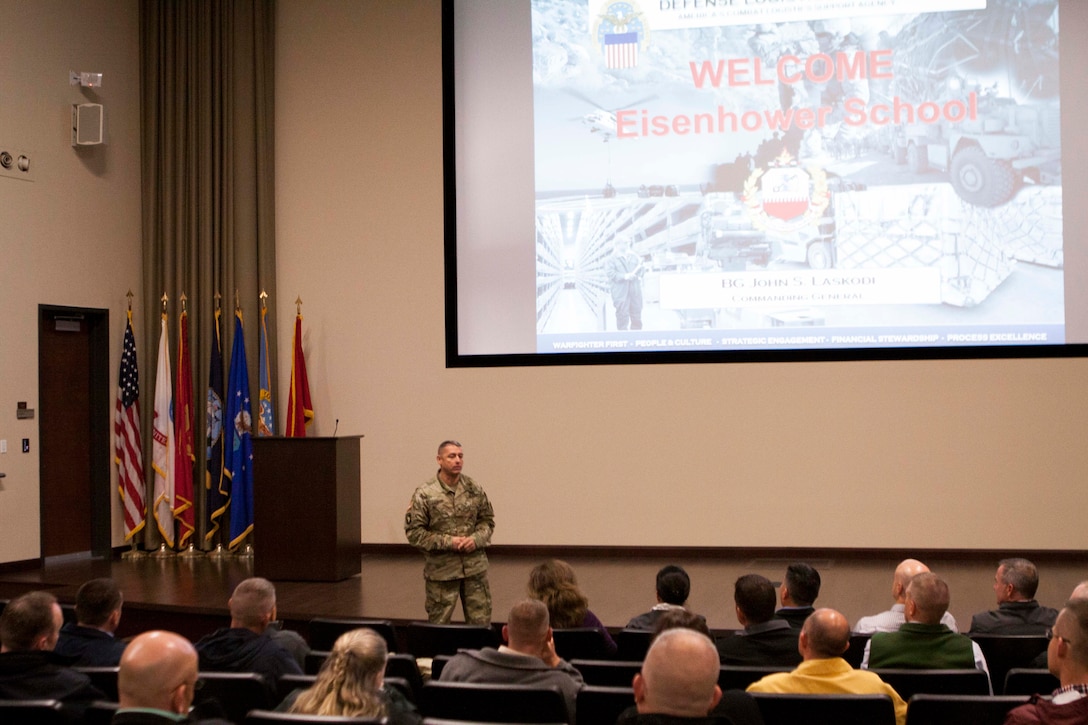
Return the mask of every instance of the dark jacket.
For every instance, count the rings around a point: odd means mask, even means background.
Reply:
[[[1005,718],[1005,725],[1082,725],[1088,721],[1088,696],[1063,705],[1056,705],[1039,695],[1033,695],[1028,703],[1012,709]]]
[[[800,607],[782,608],[776,611],[775,617],[789,622],[791,627],[801,629],[807,617],[815,611],[815,607],[811,606]]]
[[[303,674],[301,669],[291,654],[272,639],[267,631],[259,635],[245,628],[221,629],[197,642],[195,646],[199,657],[199,667],[200,671],[223,672],[254,672],[264,676],[270,692],[273,696],[278,678],[285,674]]]
[[[1047,628],[1052,627],[1059,613],[1056,609],[1040,606],[1036,599],[1023,602],[1002,602],[997,609],[973,615],[969,632],[976,633],[1014,635],[1045,635]]]
[[[17,651],[0,653],[0,699],[55,699],[67,705],[85,705],[95,700],[107,699],[103,693],[92,685],[88,676],[69,668],[66,659],[50,651]]]
[[[72,665],[77,666],[112,667],[118,666],[126,644],[108,633],[92,627],[81,626],[75,623],[67,623],[62,628],[54,652],[65,657],[73,658]]]
[[[722,665],[745,666],[773,666],[778,665],[792,667],[802,662],[802,657],[798,649],[800,630],[793,627],[786,621],[781,619],[772,619],[767,622],[751,625],[741,632],[719,639],[716,643]]]

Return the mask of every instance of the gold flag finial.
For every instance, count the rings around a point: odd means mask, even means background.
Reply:
[[[221,300],[222,296],[220,292],[216,291],[214,295],[215,309],[217,311],[219,311],[221,307]]]
[[[168,295],[164,292],[161,298],[162,306],[162,313],[165,315],[167,311],[168,299]]]
[[[236,311],[241,312],[240,301],[240,297],[239,292],[236,287],[235,294],[235,307]]]
[[[187,296],[183,291],[179,297],[182,307],[182,313],[187,312]]]
[[[300,296],[298,296],[295,303],[296,305],[296,315],[301,314],[301,307],[302,301]]]
[[[126,295],[127,299],[128,307],[128,311],[131,312],[132,308],[132,300],[134,295],[130,288]]]
[[[266,291],[262,289],[261,293],[260,293],[259,297],[261,301],[261,306],[262,310],[266,308],[266,302],[268,295]]]

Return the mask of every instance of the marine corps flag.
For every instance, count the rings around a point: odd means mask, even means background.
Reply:
[[[290,388],[285,436],[290,437],[306,437],[305,427],[314,417],[310,395],[304,355],[302,347],[302,318],[301,313],[297,311],[293,339],[293,350]],[[296,305],[300,305],[302,300],[298,299]]]
[[[252,427],[249,386],[241,308],[235,308],[235,328],[228,381],[228,394],[225,421],[226,442],[225,451],[225,472],[230,481],[230,526],[229,547],[234,549],[253,530],[252,467]]]
[[[174,504],[174,430],[172,404],[172,382],[169,356],[168,323],[165,310],[166,298],[164,294],[156,378],[153,429],[154,515],[159,533],[167,547],[173,549],[175,540],[173,512]]]
[[[115,461],[118,467],[119,491],[123,505],[125,532],[125,541],[129,542],[133,536],[144,528],[146,512],[144,475],[142,465],[142,448],[139,411],[139,379],[136,350],[132,325],[132,313],[130,305],[123,344],[123,350],[119,369],[114,431],[115,437]]]
[[[183,307],[180,315],[176,382],[174,391],[175,421],[175,464],[174,468],[175,484],[173,515],[177,523],[178,548],[185,547],[195,529],[195,512],[193,506],[193,469],[195,462],[193,419],[193,397],[187,311],[185,307],[186,298],[183,293],[181,300]]]
[[[221,313],[217,300],[214,315],[206,409],[206,508],[208,519],[208,525],[205,537],[206,542],[213,544],[220,529],[220,519],[225,514],[229,500],[229,484],[224,475],[223,414],[224,382],[220,327]]]
[[[259,360],[259,413],[258,436],[263,437],[275,435],[274,414],[269,368],[268,339],[266,321],[266,317],[268,310],[263,300],[267,295],[262,292],[262,297]]]

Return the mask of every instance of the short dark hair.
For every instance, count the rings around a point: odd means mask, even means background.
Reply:
[[[691,629],[702,633],[711,638],[711,633],[704,617],[693,613],[685,609],[671,609],[661,613],[657,620],[654,630],[654,638],[662,632],[670,629],[681,628]]]
[[[27,651],[33,649],[36,641],[43,635],[51,634],[55,625],[52,607],[58,603],[56,597],[48,592],[40,591],[32,591],[13,599],[6,605],[0,618],[0,643],[9,651]]]
[[[1012,586],[1015,591],[1027,598],[1032,600],[1035,596],[1039,583],[1037,568],[1031,561],[1023,558],[1008,558],[999,561],[999,568],[1003,569],[1002,581]]]
[[[439,444],[438,449],[438,454],[440,455],[443,449],[448,446],[454,446],[459,448],[463,448],[462,444],[455,440],[445,440]]]
[[[813,604],[819,595],[821,580],[820,576],[816,569],[804,562],[791,563],[786,569],[785,582],[791,598],[799,606],[809,606]]]
[[[659,570],[656,577],[656,589],[658,597],[665,603],[676,605],[684,605],[690,593],[690,578],[682,567],[674,565],[668,565]]]
[[[105,624],[113,613],[122,606],[122,593],[116,582],[109,578],[99,578],[87,581],[77,591],[75,603],[75,611],[78,624],[93,627],[99,627]]]
[[[737,607],[752,624],[757,624],[769,621],[774,617],[776,601],[775,588],[772,582],[767,578],[757,574],[748,574],[738,578],[735,583],[734,600]]]

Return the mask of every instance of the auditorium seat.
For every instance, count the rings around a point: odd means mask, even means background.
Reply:
[[[1009,710],[1028,701],[1027,696],[953,695],[917,694],[908,702],[907,725],[1002,725]]]
[[[419,708],[423,716],[492,723],[545,723],[568,722],[568,714],[564,697],[558,689],[523,685],[437,682],[431,680],[422,687]]]
[[[276,703],[271,702],[272,696],[269,685],[261,675],[253,673],[199,672],[199,678],[204,684],[195,692],[194,705],[209,702],[216,702],[230,720],[237,722],[242,721],[248,711],[255,709],[272,709]]]
[[[401,650],[398,644],[393,624],[390,620],[380,620],[357,618],[332,618],[318,617],[310,620],[308,630],[308,640],[312,649],[319,650],[331,650],[334,643],[339,636],[346,632],[363,627],[370,628],[383,637],[389,652],[396,652]]]
[[[307,689],[313,685],[316,680],[316,674],[283,674],[278,678],[277,685],[277,705],[281,702],[296,689]]]
[[[586,685],[579,691],[576,701],[576,719],[580,725],[612,724],[623,711],[635,704],[632,686],[620,687],[614,687]]]
[[[585,684],[612,687],[630,687],[635,674],[640,673],[642,661],[591,660],[587,659],[576,659],[569,662],[581,673]]]
[[[644,659],[654,635],[653,631],[630,629],[623,629],[614,636],[618,649],[615,659],[623,661],[640,661]]]
[[[553,628],[553,636],[556,653],[565,660],[578,659],[597,660],[610,658],[605,637],[601,631],[594,627],[579,627],[577,628]]]
[[[850,637],[848,650],[841,656],[855,669],[859,669],[864,658],[864,652],[871,635],[852,633]]]
[[[1010,669],[1031,667],[1035,657],[1047,649],[1048,641],[1044,635],[1009,635],[987,634],[968,634],[978,644],[983,653],[994,684],[995,694],[1002,694],[1005,678]]]
[[[419,692],[423,685],[422,677],[414,657],[406,653],[390,654],[386,661],[385,676],[390,677],[400,678],[406,681],[411,689],[410,700],[418,701]]]
[[[745,666],[723,665],[719,671],[718,684],[722,690],[737,689],[745,690],[749,685],[767,675],[779,672],[789,672],[793,668],[782,666]]]
[[[500,644],[499,637],[491,627],[480,625],[454,624],[437,624],[418,622],[407,624],[407,640],[409,652],[416,657],[433,657],[440,654],[453,655],[460,649],[480,649],[484,647],[496,647]]]
[[[895,725],[895,713],[891,698],[885,695],[789,694],[770,693],[751,693],[758,705],[764,721],[769,725],[783,724],[796,725],[827,725],[831,723],[838,725]]]
[[[437,655],[432,660],[431,665],[430,678],[436,681],[440,679],[443,667],[451,659],[451,655]]]
[[[62,705],[58,700],[0,700],[0,722],[7,723],[34,723],[34,725],[70,725],[73,721],[71,715],[63,710]]]
[[[304,656],[303,672],[306,674],[317,674],[327,658],[329,657],[330,652],[326,650],[312,650]]]
[[[1023,668],[1013,668],[1008,671],[1004,684],[1003,693],[1007,695],[1017,695],[1050,694],[1061,685],[1058,678],[1045,669]]]
[[[118,699],[118,666],[107,667],[105,666],[77,666],[72,669],[85,674],[91,679],[91,684],[105,695],[107,700],[116,702]]]
[[[893,687],[903,700],[908,701],[913,695],[922,693],[933,694],[991,695],[990,682],[985,672],[977,669],[919,669],[877,668],[871,670],[885,682]]]
[[[267,710],[253,710],[248,713],[243,720],[235,721],[247,725],[260,725],[282,723],[309,723],[313,725],[319,725],[326,724],[330,725],[354,723],[375,724],[387,722],[382,718],[369,718],[342,716],[314,715],[308,715],[278,712]]]
[[[83,715],[81,722],[85,725],[109,725],[119,706],[116,701],[96,701],[88,705]],[[0,721],[4,721],[1,716]]]

